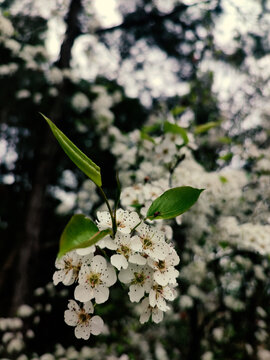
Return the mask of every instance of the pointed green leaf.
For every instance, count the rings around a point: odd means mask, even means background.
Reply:
[[[231,161],[234,155],[234,154],[230,152],[224,155],[219,157],[220,160],[223,160],[227,162]]]
[[[183,106],[175,106],[171,111],[172,115],[177,116],[181,114],[185,111],[186,111],[187,108]]]
[[[153,143],[154,145],[155,143],[155,142],[154,138],[153,138],[145,132],[143,132],[142,129],[140,133],[141,139],[149,141]]]
[[[215,121],[217,122],[212,121],[195,127],[195,131],[194,132],[196,135],[204,133],[208,131],[213,128],[217,127],[218,126],[221,124],[221,121]]]
[[[230,138],[225,136],[223,137],[219,137],[217,140],[223,144],[230,144],[234,141]]]
[[[93,221],[82,214],[75,214],[71,219],[66,226],[61,236],[60,241],[60,247],[59,252],[57,257],[59,258],[69,251],[80,248],[84,248],[93,245],[107,235],[111,233],[110,229],[100,231],[96,225]]]
[[[151,220],[156,219],[170,219],[175,217],[187,211],[190,207],[194,205],[198,199],[201,193],[205,189],[198,189],[187,186],[174,188],[166,191],[156,199],[155,199],[148,210],[146,217]]]
[[[156,124],[145,126],[143,126],[141,131],[144,133],[148,134],[153,133],[160,130],[161,123],[160,125],[160,123],[156,123]]]
[[[221,182],[221,183],[226,184],[224,183],[228,183],[228,179],[225,177],[221,175],[220,177],[219,175],[219,178]]]
[[[63,149],[70,159],[74,162],[76,166],[86,174],[97,186],[101,187],[102,183],[100,171],[100,167],[98,166],[90,159],[78,148],[76,147],[74,143],[69,140],[64,133],[57,128],[52,121],[45,116],[46,115],[41,114],[49,125],[55,137]]]
[[[164,129],[165,133],[171,133],[176,134],[181,136],[183,140],[185,145],[187,145],[189,141],[186,130],[182,128],[176,124],[171,123],[167,121],[164,124]]]

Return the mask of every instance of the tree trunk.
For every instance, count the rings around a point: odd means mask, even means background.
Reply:
[[[36,170],[35,168],[32,184],[32,189],[27,202],[26,208],[24,233],[22,235],[22,239],[20,247],[18,250],[15,287],[11,305],[10,314],[14,314],[19,305],[26,303],[31,303],[32,296],[34,288],[34,275],[36,272],[39,257],[41,233],[42,229],[44,208],[46,189],[55,165],[54,161],[55,155],[58,149],[57,143],[53,137],[48,126],[44,126],[40,140],[40,144],[39,149],[36,149]],[[68,12],[65,19],[67,26],[65,37],[61,47],[59,59],[55,65],[62,69],[70,67],[71,51],[75,39],[81,34],[79,20],[79,15],[82,10],[82,5],[81,0],[71,0]],[[53,119],[55,123],[59,123],[63,117],[63,102],[66,92],[65,82],[59,86],[59,94],[61,94],[56,100],[53,107],[48,115]]]

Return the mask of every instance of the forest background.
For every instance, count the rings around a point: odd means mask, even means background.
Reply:
[[[171,0],[117,1],[60,0],[43,2],[38,0],[1,0],[0,5],[0,231],[0,328],[1,334],[0,357],[14,359],[156,359],[222,360],[241,359],[269,359],[270,237],[269,189],[270,161],[269,142],[270,4],[265,0],[232,1],[228,0],[184,1]],[[120,287],[114,291],[108,304],[100,311],[109,328],[103,335],[86,343],[75,339],[72,330],[63,323],[63,313],[71,291],[60,287],[54,288],[51,281],[61,232],[73,213],[83,212],[95,218],[95,212],[102,204],[102,199],[85,177],[70,161],[56,142],[39,112],[44,113],[90,157],[101,167],[106,193],[113,199],[116,184],[115,171],[119,172],[124,194],[136,191],[130,187],[138,184],[145,197],[137,194],[136,204],[141,210],[147,201],[145,186],[163,187],[166,180],[174,182],[174,186],[187,185],[206,189],[197,204],[179,220],[167,223],[180,256],[179,295],[162,323],[139,325],[134,307],[130,306]],[[168,123],[178,125],[176,146],[170,147]],[[133,205],[123,197],[122,207]]]

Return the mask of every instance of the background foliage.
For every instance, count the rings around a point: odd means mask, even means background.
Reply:
[[[190,1],[117,1],[117,20],[108,24],[100,15],[95,3],[81,0],[41,2],[4,0],[0,2],[0,101],[0,198],[0,285],[1,293],[0,304],[1,356],[11,358],[78,358],[165,359],[265,359],[269,358],[269,199],[269,87],[269,5],[267,1],[249,0],[239,6],[228,0]],[[63,324],[63,312],[69,295],[66,289],[53,289],[51,282],[61,231],[73,213],[83,211],[93,216],[103,201],[61,150],[38,112],[46,114],[72,140],[101,167],[105,190],[113,199],[116,182],[113,174],[117,168],[124,188],[139,183],[163,186],[162,180],[169,180],[173,186],[187,185],[207,189],[195,208],[183,216],[181,225],[170,223],[181,260],[180,269],[180,292],[172,311],[161,325],[140,325],[121,288],[114,291],[110,303],[100,311],[110,328],[106,334],[86,344],[75,340],[71,331]],[[174,169],[167,157],[175,155],[175,150],[166,149],[165,120],[183,127],[190,141],[177,152]],[[32,311],[23,311],[22,304],[30,304]],[[123,206],[129,205],[124,195]],[[22,324],[19,318],[27,315]]]

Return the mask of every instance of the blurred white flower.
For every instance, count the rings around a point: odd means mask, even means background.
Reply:
[[[20,317],[25,318],[30,316],[34,313],[34,309],[28,305],[26,304],[24,304],[20,306],[17,311],[17,315]]]
[[[84,111],[88,108],[89,108],[90,104],[90,103],[86,95],[82,93],[76,93],[72,98],[71,103],[73,108],[80,113]]]

